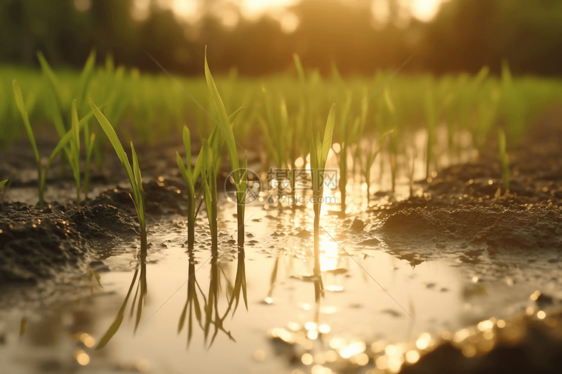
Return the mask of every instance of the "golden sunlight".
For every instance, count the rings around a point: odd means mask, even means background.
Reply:
[[[442,0],[410,0],[408,1],[411,14],[416,18],[422,21],[427,22],[431,21],[437,14],[439,10],[442,3],[446,1]]]
[[[286,8],[293,5],[297,4],[300,0],[241,0],[241,10],[243,15],[247,18],[256,18],[261,16],[267,13],[272,13],[282,11]]]

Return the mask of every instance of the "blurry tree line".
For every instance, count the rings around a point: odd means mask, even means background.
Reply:
[[[503,59],[509,61],[512,72],[559,76],[562,72],[562,0],[451,0],[443,5],[437,17],[428,24],[412,18],[407,25],[397,22],[397,0],[390,0],[389,21],[383,25],[374,23],[370,0],[303,0],[289,10],[299,18],[299,25],[293,33],[283,32],[278,21],[266,16],[252,22],[241,17],[235,27],[225,27],[220,18],[211,12],[205,12],[197,22],[189,25],[181,21],[169,10],[163,9],[152,0],[148,17],[141,22],[132,17],[133,0],[88,0],[88,11],[78,11],[74,0],[0,0],[0,63],[37,65],[36,52],[41,49],[53,64],[81,66],[93,47],[102,55],[111,51],[117,63],[154,71],[159,69],[147,56],[147,51],[169,70],[187,75],[202,74],[204,45],[209,45],[209,55],[214,71],[228,70],[234,66],[243,75],[259,75],[282,71],[293,65],[292,53],[298,53],[305,66],[316,67],[325,73],[329,73],[331,63],[335,62],[343,74],[372,73],[379,68],[395,68],[415,52],[415,57],[404,69],[408,71],[430,71],[438,74],[463,71],[476,72],[485,64],[498,73]],[[206,0],[208,5],[221,0]]]

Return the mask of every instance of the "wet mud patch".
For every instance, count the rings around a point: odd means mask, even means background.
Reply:
[[[0,219],[0,284],[17,283],[30,283],[34,284],[43,279],[57,279],[83,274],[109,249],[111,245],[137,234],[137,223],[128,215],[110,204],[98,204],[90,206],[78,207],[53,204],[43,210],[20,203],[5,204]],[[98,261],[98,265],[104,265]]]
[[[187,211],[186,197],[181,189],[185,189],[185,182],[177,178],[166,178],[160,177],[143,184],[143,191],[145,203],[145,212],[148,219],[156,217],[167,216],[175,214],[185,215]],[[131,189],[117,186],[115,188],[105,190],[96,197],[91,204],[96,205],[103,204],[112,205],[132,215],[136,215],[135,208],[131,196]]]
[[[562,213],[557,209],[536,208],[526,209],[505,208],[500,206],[486,207],[480,207],[476,206],[456,209],[442,208],[431,210],[418,208],[399,211],[387,217],[379,228],[372,231],[392,247],[402,247],[409,250],[424,252],[424,249],[436,251],[455,248],[457,250],[465,252],[466,256],[473,257],[480,254],[482,249],[492,256],[499,251],[519,251],[523,250],[538,251],[562,251]]]

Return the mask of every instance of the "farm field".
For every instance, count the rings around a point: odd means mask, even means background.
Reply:
[[[474,366],[500,364],[494,350],[506,343],[518,350],[557,331],[558,314],[552,309],[558,287],[562,185],[559,181],[560,101],[562,86],[558,81],[512,77],[506,64],[500,77],[490,76],[484,67],[477,76],[398,75],[384,84],[392,72],[378,72],[375,77],[342,79],[335,66],[330,77],[303,70],[296,55],[294,70],[262,80],[237,78],[235,71],[214,81],[209,68],[204,79],[183,79],[115,67],[109,55],[102,66],[95,66],[93,53],[82,71],[53,71],[44,59],[42,72],[2,67],[2,176],[9,179],[4,186],[0,236],[3,247],[0,273],[6,288],[1,299],[6,341],[2,355],[13,372],[51,365],[62,372],[82,364],[84,371],[180,372],[185,363],[219,372],[234,364],[239,371],[346,372],[444,370],[479,356]],[[45,348],[60,358],[48,360],[35,348],[40,330]],[[451,348],[445,360],[432,358]],[[550,332],[534,338],[534,330]]]
[[[50,2],[9,0],[0,3],[0,114],[0,374],[149,373],[424,374],[561,373],[562,367],[562,61],[560,53],[562,4],[548,0],[82,0]]]

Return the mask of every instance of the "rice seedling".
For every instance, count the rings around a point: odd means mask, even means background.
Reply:
[[[384,89],[384,99],[386,111],[386,121],[390,122],[385,126],[389,126],[393,131],[389,133],[389,160],[391,176],[391,189],[393,193],[395,191],[396,183],[397,169],[398,141],[399,136],[398,131],[397,115],[395,106],[393,101],[389,93],[388,89]]]
[[[274,110],[271,95],[264,88],[264,105],[267,121],[260,115],[258,115],[258,122],[264,138],[266,154],[268,159],[265,164],[269,166],[269,160],[273,161],[273,164],[278,171],[282,170],[287,172],[279,172],[275,173],[276,178],[280,178],[282,180],[276,180],[278,192],[284,193],[290,190],[293,195],[295,191],[294,179],[292,175],[295,168],[294,163],[296,159],[297,150],[298,146],[295,138],[296,132],[299,128],[296,120],[294,123],[298,128],[293,127],[289,122],[289,116],[285,100],[281,99],[278,107],[278,111]],[[279,208],[283,207],[280,203]]]
[[[340,139],[339,166],[340,171],[339,180],[339,188],[341,192],[341,213],[345,215],[346,209],[346,191],[348,180],[348,149],[350,146],[352,128],[345,125],[341,127],[339,134]],[[340,119],[340,123],[344,124],[347,120],[351,104],[351,93],[348,91],[345,96],[345,100],[343,104]],[[337,70],[335,70],[336,74]],[[338,78],[339,74],[337,74]]]
[[[264,136],[265,148],[267,156],[273,163],[277,169],[282,169],[287,164],[287,158],[285,151],[288,136],[287,135],[288,125],[287,127],[288,117],[286,106],[282,99],[279,112],[274,112],[271,95],[264,87],[263,91],[264,97],[264,108],[267,120],[261,115],[258,116],[258,122]]]
[[[73,174],[75,180],[76,188],[76,201],[77,205],[80,205],[80,188],[81,184],[80,167],[80,132],[77,112],[76,107],[76,99],[72,103],[72,126],[70,130],[72,135],[69,143],[69,147],[65,147],[65,152],[69,161]]]
[[[62,113],[66,112],[65,107],[66,102],[61,91],[61,86],[55,74],[41,52],[39,51],[37,54],[43,73],[47,79],[52,93],[52,104],[49,106],[51,114],[51,118],[54,123],[57,132],[60,137],[64,136],[66,129],[63,121],[63,117]]]
[[[83,187],[84,197],[87,201],[89,192],[90,170],[90,165],[92,153],[94,146],[96,137],[94,132],[90,133],[89,128],[87,120],[84,125],[84,135],[85,157],[85,164],[83,173],[84,177]]]
[[[187,158],[187,162],[185,165],[180,155],[176,151],[176,160],[182,176],[187,185],[188,205],[188,217],[187,221],[188,229],[188,249],[193,249],[195,237],[195,223],[201,204],[196,208],[197,198],[198,194],[195,193],[195,186],[204,166],[209,173],[205,176],[215,175],[215,179],[218,169],[215,168],[218,164],[214,166],[212,160],[210,165],[205,165],[206,160],[203,156],[205,147],[201,148],[195,167],[192,172],[190,156],[191,156],[191,137],[188,127],[184,126],[182,136]],[[244,107],[242,107],[229,116],[231,122]],[[218,126],[216,126],[210,138],[215,140],[218,129]],[[211,181],[207,178],[207,186],[211,189]],[[212,204],[215,200],[212,198],[208,201]],[[219,158],[211,153],[211,158]],[[209,191],[211,197],[216,193]],[[209,205],[208,209],[214,210]]]
[[[477,104],[477,124],[474,126],[473,135],[472,134],[474,144],[477,149],[483,149],[486,145],[487,137],[494,125],[497,121],[500,107],[501,93],[499,90],[494,89],[485,96],[486,100],[480,100]]]
[[[15,79],[13,82],[13,87],[16,103],[19,110],[21,114],[27,134],[34,152],[36,164],[37,164],[37,170],[39,185],[39,207],[41,208],[45,206],[44,199],[44,171],[42,166],[40,156],[36,144],[35,139],[28,116],[27,112],[25,108],[23,98],[20,87]]]
[[[51,118],[60,137],[62,137],[66,131],[66,127],[64,123],[64,113],[70,112],[69,122],[71,130],[74,126],[74,112],[78,113],[79,109],[84,107],[86,94],[93,75],[93,71],[95,63],[96,55],[95,51],[92,51],[89,56],[78,79],[78,83],[72,93],[71,112],[69,109],[63,93],[63,88],[55,74],[41,52],[37,54],[43,73],[49,84],[53,99],[50,106]],[[79,137],[73,136],[69,150],[64,153],[66,159],[70,165],[77,185],[77,204],[80,204],[80,198],[79,194],[80,186],[80,173],[79,166],[80,142]],[[86,200],[89,190],[89,169],[91,156],[94,144],[95,134],[90,134],[87,120],[84,125],[84,141],[86,158],[85,163],[83,189]]]
[[[0,209],[3,209],[4,199],[4,197],[8,188],[7,186],[8,180],[7,178],[6,180],[0,181]]]
[[[371,175],[371,170],[375,160],[377,156],[380,152],[383,146],[386,139],[394,130],[389,130],[384,133],[380,135],[376,147],[367,147],[365,151],[365,161],[364,166],[362,169],[362,173],[364,177],[367,187],[367,205],[370,201]]]
[[[502,101],[505,120],[508,124],[508,135],[510,139],[510,144],[514,144],[517,145],[523,137],[526,129],[528,115],[527,110],[526,103],[523,99],[513,83],[513,79],[507,61],[503,61],[502,66],[501,89],[502,87]]]
[[[426,180],[430,175],[430,166],[433,161],[434,153],[434,145],[436,137],[437,118],[436,116],[435,101],[433,93],[430,90],[426,96],[425,108],[426,122],[427,137],[426,146],[426,157],[425,168]]]
[[[217,199],[216,176],[215,162],[213,161],[214,155],[207,140],[204,140],[203,143],[200,156],[202,159],[201,174],[205,203],[207,210],[207,214],[212,241],[212,250],[214,254],[218,249],[218,242]]]
[[[133,161],[132,167],[122,145],[114,129],[111,124],[90,98],[89,102],[93,112],[103,130],[106,134],[112,145],[118,157],[125,169],[133,192],[131,196],[136,210],[140,230],[141,250],[141,255],[146,255],[147,247],[147,237],[142,182],[141,173],[137,156],[132,142],[130,142]]]
[[[320,240],[319,235],[321,210],[324,184],[321,175],[324,171],[329,151],[331,147],[335,121],[335,104],[332,104],[327,120],[323,138],[321,138],[319,133],[311,138],[310,159],[311,170],[313,174],[313,192],[314,200],[313,204],[314,216],[314,256],[315,260],[314,264],[315,274],[320,274]]]
[[[23,121],[25,129],[31,144],[34,154],[37,167],[38,176],[39,198],[39,207],[42,208],[45,206],[44,193],[45,182],[48,172],[53,161],[59,152],[64,149],[69,158],[72,153],[71,151],[66,149],[67,144],[73,141],[73,138],[75,143],[81,127],[87,122],[91,114],[87,115],[80,121],[76,120],[76,126],[64,134],[50,156],[47,165],[43,167],[29,119],[24,103],[21,89],[17,81],[13,80],[13,86],[14,94],[17,106]],[[79,161],[76,162],[78,168],[77,191],[79,190]],[[78,198],[79,203],[79,193],[77,192]],[[75,153],[77,158],[79,153]]]
[[[509,159],[506,147],[506,137],[504,132],[501,128],[498,131],[498,142],[499,154],[500,162],[502,170],[502,179],[504,191],[509,191],[510,176],[510,172]]]
[[[244,235],[245,231],[244,227],[245,205],[247,186],[247,157],[244,158],[242,169],[240,167],[234,134],[232,130],[232,123],[226,111],[224,104],[218,91],[209,68],[205,51],[205,76],[208,88],[211,93],[219,119],[214,131],[215,135],[211,137],[210,142],[214,153],[206,160],[212,164],[216,164],[211,168],[205,168],[207,175],[212,177],[207,186],[212,189],[210,195],[211,199],[214,222],[214,235],[217,235],[216,226],[216,214],[217,210],[216,206],[217,202],[216,195],[216,174],[218,171],[218,162],[222,147],[222,143],[225,142],[227,147],[232,169],[231,175],[236,189],[237,204],[238,238],[238,246],[244,245]],[[233,115],[234,116],[243,108],[239,108]],[[219,126],[222,131],[218,131]],[[205,205],[209,208],[209,205]]]
[[[188,249],[193,250],[195,238],[195,223],[198,211],[195,206],[196,204],[196,197],[195,188],[203,163],[204,158],[200,156],[204,151],[205,147],[202,147],[200,155],[197,160],[195,167],[192,172],[191,157],[191,141],[189,129],[185,125],[184,127],[182,136],[188,162],[185,164],[177,151],[176,154],[176,158],[180,172],[187,186],[187,194],[188,212],[187,216],[188,234]]]

